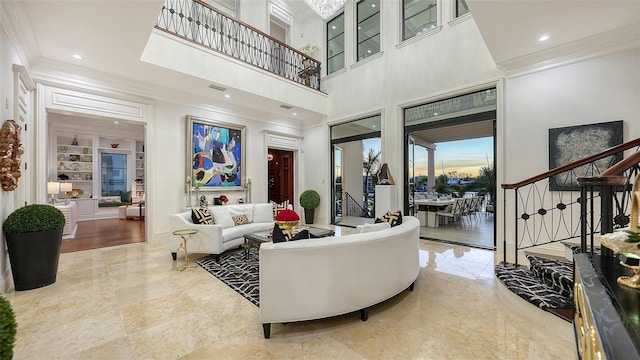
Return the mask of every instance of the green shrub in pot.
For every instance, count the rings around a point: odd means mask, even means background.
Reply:
[[[315,214],[315,210],[320,204],[320,198],[319,193],[314,190],[304,190],[300,195],[299,200],[300,204],[305,210],[305,223],[310,224],[314,223]]]
[[[17,209],[8,216],[3,225],[3,230],[5,234],[13,234],[37,232],[63,229],[65,224],[64,214],[58,209],[50,205],[42,204],[32,204]]]
[[[13,351],[15,343],[17,328],[14,312],[10,301],[0,295],[0,359],[11,359],[13,355]]]
[[[54,206],[42,204],[32,204],[14,210],[3,223],[3,230],[5,235],[14,282],[15,291],[29,290],[53,284],[56,280],[62,234],[65,223],[64,214]]]

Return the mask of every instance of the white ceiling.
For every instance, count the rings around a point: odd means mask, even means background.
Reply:
[[[53,0],[16,0],[3,2],[2,6],[10,19],[22,19],[24,14],[28,20],[17,22],[19,42],[27,44],[26,55],[32,68],[70,68],[68,64],[80,66],[93,75],[104,73],[146,84],[151,89],[171,93],[171,89],[178,89],[185,93],[210,98],[212,105],[231,110],[237,109],[272,119],[280,118],[302,126],[305,121],[318,121],[319,114],[301,110],[294,117],[291,111],[280,108],[278,103],[246,93],[240,93],[233,99],[224,99],[221,92],[208,89],[209,82],[142,62],[140,56],[165,0],[138,0],[132,1],[110,0],[61,1]],[[569,46],[581,40],[628,25],[637,25],[640,21],[640,0],[579,0],[557,1],[521,0],[467,0],[476,23],[496,63],[508,68],[510,64],[527,64],[519,60],[526,58],[542,61],[556,55],[550,50]],[[282,0],[294,11],[300,12],[302,19],[312,15],[302,0]],[[536,41],[541,34],[550,34],[550,40],[543,43]],[[80,61],[70,57],[75,53],[83,53],[84,59]]]

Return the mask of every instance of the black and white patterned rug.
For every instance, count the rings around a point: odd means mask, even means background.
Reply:
[[[245,260],[245,251],[238,251],[227,254],[221,255],[219,263],[215,261],[214,255],[198,260],[196,263],[200,266],[223,282],[232,289],[244,297],[259,308],[259,266],[258,251],[251,249],[248,260]]]

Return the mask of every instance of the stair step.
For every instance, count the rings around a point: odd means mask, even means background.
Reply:
[[[562,295],[555,289],[539,281],[531,270],[512,267],[501,263],[495,266],[495,275],[509,290],[530,303],[546,311],[553,309],[568,309],[572,308],[572,298]]]
[[[543,284],[554,289],[564,297],[571,299],[573,298],[573,266],[572,262],[565,259],[555,259],[532,255],[526,255],[529,262],[529,268],[533,275]]]

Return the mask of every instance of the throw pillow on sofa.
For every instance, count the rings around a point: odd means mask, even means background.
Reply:
[[[380,217],[375,220],[375,223],[387,222],[388,223],[393,227],[402,224],[402,214],[401,210],[398,210],[393,213],[389,211]]]
[[[194,208],[193,210],[192,208],[191,218],[194,224],[214,224],[213,219],[213,217],[208,208]]]
[[[272,234],[272,241],[275,243],[288,241],[291,239],[290,234],[281,227],[276,223],[275,222]]]
[[[233,221],[235,226],[237,226],[247,224],[251,224],[251,222],[245,213],[240,215],[233,215],[232,218]]]
[[[315,236],[305,229],[292,236],[286,231],[276,223],[274,226],[272,236],[272,240],[274,243],[288,241],[292,241],[304,239],[316,238],[318,236]]]

